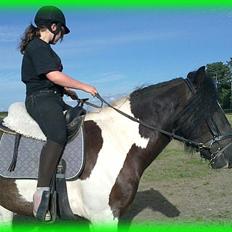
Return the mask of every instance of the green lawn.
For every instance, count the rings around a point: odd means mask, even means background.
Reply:
[[[0,112],[0,120],[6,116],[7,114],[7,112]]]
[[[231,114],[226,114],[227,119],[229,120],[230,124],[232,124],[232,114],[230,113]]]

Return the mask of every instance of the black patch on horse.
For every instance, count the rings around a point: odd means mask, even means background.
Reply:
[[[176,127],[175,131],[178,135],[193,139],[198,137],[199,133],[198,133],[203,123],[205,123],[208,118],[212,116],[214,112],[216,112],[218,108],[217,99],[217,93],[215,85],[212,79],[208,77],[205,77],[196,92],[193,96],[187,103],[187,104],[184,108],[176,117],[175,127]]]
[[[131,110],[134,115],[134,117],[154,127],[161,128],[167,130],[172,127],[173,119],[170,115],[174,114],[174,113],[178,107],[178,104],[176,100],[176,95],[177,91],[183,91],[181,83],[184,85],[183,78],[178,78],[176,79],[142,88],[136,90],[130,94]],[[139,127],[139,131],[142,136],[146,138],[153,136],[156,131],[152,131],[148,129],[141,125]]]

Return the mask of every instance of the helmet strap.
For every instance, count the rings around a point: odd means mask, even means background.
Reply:
[[[52,31],[51,27],[52,25],[51,23],[48,27],[48,29],[53,35],[53,36],[52,40],[48,43],[53,44],[54,43],[56,35],[61,31],[62,31],[62,27],[61,29],[62,25],[59,23],[56,24],[57,28],[55,31]]]
[[[55,40],[55,38],[58,33],[54,34],[56,33],[53,33],[53,37],[51,41],[48,43],[53,44]]]

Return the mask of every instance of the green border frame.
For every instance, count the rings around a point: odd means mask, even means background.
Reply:
[[[180,8],[222,8],[232,8],[232,0],[219,0],[221,1],[215,0],[165,0],[167,1],[161,0],[55,0],[57,1],[51,0],[16,0],[6,1],[2,0],[0,3],[0,8],[20,8],[37,7],[43,5],[58,5],[63,7],[91,8]]]
[[[120,224],[118,232],[127,232],[125,231],[134,232],[139,232],[143,231],[150,232],[191,232],[228,232],[232,231],[232,224],[226,223],[225,224],[221,222],[220,224],[212,223],[176,223],[153,223],[149,222],[149,223],[126,225],[128,224]],[[59,232],[67,231],[74,232],[78,231],[85,232],[90,232],[88,225],[84,225],[80,222],[72,223],[65,222],[63,223],[61,222],[53,224],[38,224],[36,221],[35,224],[31,223],[32,224],[24,223],[14,225],[12,230],[9,226],[4,225],[0,226],[0,231],[9,232],[25,232],[29,231],[44,232],[52,232],[50,231]],[[103,225],[105,226],[98,226],[94,228],[96,232],[116,232],[114,227]]]
[[[131,9],[135,8],[142,9],[175,9],[179,10],[184,9],[211,9],[215,10],[232,9],[232,0],[182,0],[106,0],[55,0],[14,0],[8,1],[0,0],[0,10],[28,9],[45,5],[53,5],[73,9],[82,9],[89,8],[102,9],[106,8],[121,9]],[[146,225],[145,221],[143,224],[121,225],[119,231],[128,231],[128,229],[132,232],[142,231],[146,230],[146,232],[150,231],[169,232],[181,232],[185,231],[198,232],[227,232],[232,231],[232,223],[225,222],[215,223],[210,222],[192,223],[183,222],[183,223],[174,222],[168,223],[157,223],[157,224],[149,222]],[[4,224],[0,224],[0,231],[7,231],[21,232],[32,231],[36,226],[36,231],[55,231],[57,232],[66,230],[67,231],[89,231],[89,229],[77,223],[74,224],[70,223],[62,223],[46,225],[22,223],[13,226],[13,230],[8,226]],[[98,231],[111,231],[111,226],[100,226]]]

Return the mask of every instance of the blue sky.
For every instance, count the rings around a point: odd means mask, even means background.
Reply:
[[[200,9],[192,11],[188,10],[138,10],[87,9],[77,10],[64,9],[68,26],[72,31],[62,42],[52,47],[58,53],[62,60],[64,72],[76,79],[96,86],[101,95],[109,97],[128,94],[139,86],[152,84],[172,79],[180,76],[185,77],[187,73],[209,63],[220,61],[225,62],[229,60],[232,55],[232,10],[227,9],[222,11]],[[18,101],[24,101],[25,93],[25,86],[20,80],[21,55],[17,49],[20,37],[27,26],[32,22],[36,9],[29,10],[0,11],[0,90],[0,111],[6,111],[11,103]],[[80,96],[89,96],[78,91]]]

